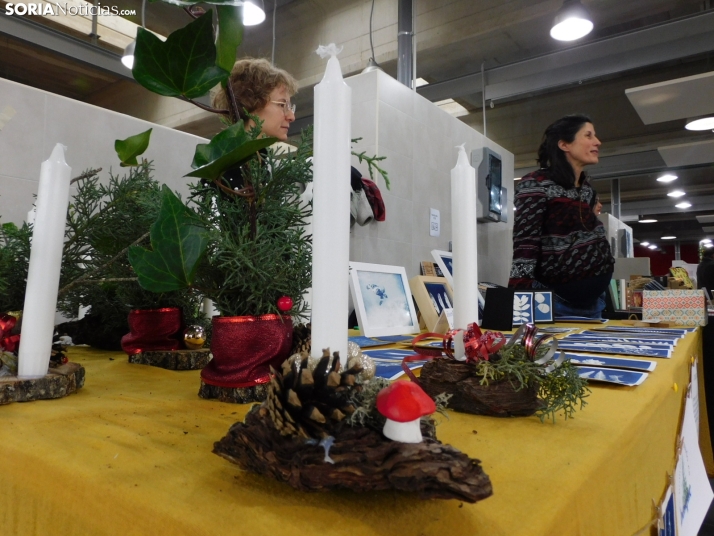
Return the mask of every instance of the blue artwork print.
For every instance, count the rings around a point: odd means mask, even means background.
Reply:
[[[536,323],[541,322],[553,322],[553,303],[552,292],[546,291],[541,292],[534,292],[533,296],[534,306],[534,320]]]
[[[389,327],[412,327],[412,322],[407,294],[400,274],[365,271],[357,270],[357,276],[366,316],[366,321],[370,326]]]
[[[533,322],[534,309],[533,306],[533,292],[514,292],[513,315],[513,325],[515,326]]]
[[[643,344],[632,344],[578,341],[571,341],[566,338],[559,341],[558,348],[564,350],[569,350],[577,352],[590,352],[611,354],[630,355],[667,358],[671,358],[673,349],[671,346],[662,347]]]
[[[443,310],[453,308],[447,292],[446,285],[442,283],[425,283],[425,287],[431,299],[433,305],[438,315],[440,315]]]
[[[656,368],[656,362],[642,359],[633,359],[612,357],[601,355],[591,355],[571,353],[565,352],[566,359],[569,359],[573,364],[612,368],[618,368],[636,370],[650,372]]]
[[[662,525],[659,531],[659,536],[676,536],[675,521],[675,514],[674,495],[668,490],[668,495],[663,506],[661,525]]]
[[[453,266],[453,261],[452,257],[448,256],[441,256],[441,258],[444,264],[451,275],[453,275],[453,269],[452,264]]]
[[[609,369],[605,368],[581,366],[576,366],[579,376],[590,381],[598,381],[630,386],[636,386],[644,382],[648,376],[648,372]]]

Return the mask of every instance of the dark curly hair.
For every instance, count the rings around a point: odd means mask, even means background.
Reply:
[[[587,123],[592,123],[591,117],[583,114],[572,114],[559,119],[547,127],[538,151],[537,161],[541,168],[547,168],[550,172],[552,180],[566,188],[571,188],[575,186],[575,180],[574,171],[567,159],[564,152],[558,147],[558,142],[562,140],[568,143],[573,142],[578,131]]]
[[[298,87],[297,81],[287,72],[272,65],[268,60],[260,58],[247,58],[236,61],[230,75],[229,82],[232,86],[241,119],[246,119],[245,112],[254,113],[267,105],[271,92],[278,87],[284,86],[292,97],[297,91]],[[215,108],[225,110],[230,110],[228,94],[223,88],[219,88],[212,94],[212,103]]]

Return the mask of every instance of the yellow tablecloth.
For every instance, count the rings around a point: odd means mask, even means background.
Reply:
[[[645,527],[654,515],[653,502],[659,502],[675,463],[674,452],[691,355],[701,355],[701,336],[695,332],[680,342],[672,359],[657,359],[657,369],[639,387],[627,388],[593,384],[587,407],[571,420],[543,424],[536,418],[497,419],[453,413],[437,427],[438,438],[481,460],[493,483],[494,496],[474,505],[450,501],[421,501],[406,493],[386,492],[362,495],[349,492],[301,493],[271,479],[248,473],[211,453],[212,443],[222,437],[232,423],[243,418],[249,407],[198,399],[199,372],[172,372],[128,363],[125,354],[73,348],[69,357],[86,368],[86,385],[79,393],[59,400],[0,406],[0,534],[4,536],[125,535],[272,535],[292,534],[509,535],[630,535]],[[711,469],[711,448],[705,431],[705,458]]]

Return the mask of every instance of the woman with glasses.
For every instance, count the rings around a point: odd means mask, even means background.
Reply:
[[[549,288],[554,291],[554,311],[557,316],[577,316],[599,318],[605,306],[604,296],[613,272],[614,261],[603,225],[595,215],[596,195],[584,171],[585,166],[598,164],[600,143],[590,118],[583,115],[570,115],[560,119],[546,129],[538,154],[540,169],[523,177],[516,188],[513,236],[513,259],[509,283],[509,287],[522,289]]]
[[[297,91],[297,82],[290,74],[283,70],[275,67],[268,61],[264,59],[247,58],[240,60],[235,63],[230,76],[229,82],[233,90],[241,119],[245,121],[247,129],[254,125],[248,114],[254,115],[262,120],[262,133],[267,136],[275,137],[282,141],[286,141],[290,124],[295,120],[295,106],[291,102],[291,98]],[[218,109],[230,110],[227,91],[220,88],[213,96],[213,106]],[[230,119],[235,122],[235,117]]]

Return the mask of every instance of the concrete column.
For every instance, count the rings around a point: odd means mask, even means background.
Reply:
[[[621,217],[621,211],[620,188],[620,179],[611,179],[611,214],[619,220]]]
[[[413,74],[413,20],[414,0],[399,0],[398,7],[398,51],[397,80],[408,87],[412,88]]]

